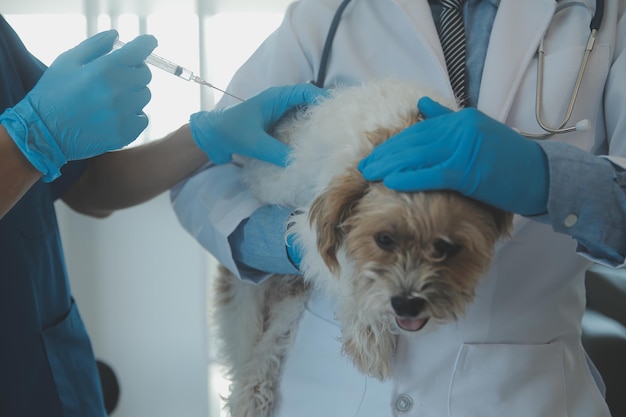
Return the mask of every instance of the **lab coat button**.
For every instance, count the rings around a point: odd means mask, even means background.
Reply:
[[[578,219],[577,215],[573,214],[569,214],[564,220],[564,226],[569,228],[573,226],[577,223]]]
[[[411,409],[413,405],[413,401],[411,397],[407,395],[401,395],[396,399],[395,404],[396,411],[399,413],[406,413]]]

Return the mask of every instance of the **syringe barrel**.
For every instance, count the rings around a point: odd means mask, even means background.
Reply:
[[[159,68],[169,73],[188,81],[193,77],[193,73],[189,70],[159,56],[154,54],[150,54],[144,61],[149,64]],[[114,44],[114,48],[118,49],[126,45],[122,41],[116,40]]]
[[[185,80],[189,81],[193,75],[193,73],[185,68],[178,65],[156,55],[152,54],[146,58],[145,62],[161,69]]]

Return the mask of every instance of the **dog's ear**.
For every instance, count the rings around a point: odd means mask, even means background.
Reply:
[[[491,207],[492,214],[495,225],[495,229],[496,233],[499,238],[505,237],[509,237],[511,233],[512,229],[513,214],[493,207]]]
[[[334,178],[327,189],[315,199],[311,206],[309,217],[311,226],[316,230],[318,251],[330,271],[336,274],[340,268],[337,258],[337,253],[347,232],[344,222],[350,217],[358,202],[367,192],[368,184],[356,168],[353,168]]]

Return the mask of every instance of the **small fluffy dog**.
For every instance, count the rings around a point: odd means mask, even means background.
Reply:
[[[336,300],[336,315],[342,326],[343,352],[349,356],[359,370],[372,377],[386,379],[392,375],[392,359],[398,332],[414,332],[437,322],[455,320],[473,299],[476,286],[491,261],[496,241],[510,232],[512,215],[449,191],[401,193],[365,180],[357,170],[357,163],[375,147],[396,133],[420,120],[416,105],[418,99],[426,93],[422,86],[384,79],[359,86],[333,89],[329,97],[287,118],[277,126],[274,135],[292,147],[290,164],[285,169],[255,160],[245,160],[244,181],[258,198],[268,203],[294,207],[290,230],[304,250],[300,276],[273,275],[259,285],[243,282],[221,267],[214,290],[213,317],[221,347],[221,356],[231,380],[231,392],[225,403],[233,417],[263,417],[271,415],[277,381],[280,375],[282,361],[288,351],[311,286],[320,287]],[[442,102],[449,107],[456,108],[456,103]]]

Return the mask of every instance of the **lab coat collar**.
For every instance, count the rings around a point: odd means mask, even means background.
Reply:
[[[478,108],[497,120],[505,121],[513,103],[514,98],[521,84],[522,78],[537,50],[541,38],[548,29],[554,13],[556,5],[555,0],[501,0],[492,29],[489,46],[484,66],[478,103]]]
[[[428,0],[392,0],[392,2],[402,9],[409,18],[415,29],[416,34],[422,43],[428,45],[427,50],[431,52],[431,57],[424,57],[424,62],[435,62],[437,65],[438,79],[429,80],[435,88],[447,89],[450,97],[454,97],[454,93],[449,81],[445,59],[437,30],[433,21],[431,7]]]
[[[445,72],[446,69],[445,60],[441,46],[437,30],[433,21],[431,7],[428,0],[420,0],[416,2],[415,0],[393,0],[399,7],[403,9],[416,29],[416,33],[420,36],[425,43],[429,45],[437,61]]]
[[[548,29],[556,7],[555,0],[500,0],[491,35],[483,72],[478,103],[478,108],[497,120],[504,121],[510,111],[512,104],[525,72],[536,52],[541,38]],[[431,80],[436,84],[448,89],[451,97],[454,95],[449,81],[444,57],[439,37],[433,21],[430,6],[427,0],[392,0],[408,15],[422,41],[430,46],[432,62],[436,62],[441,76],[439,82]]]

